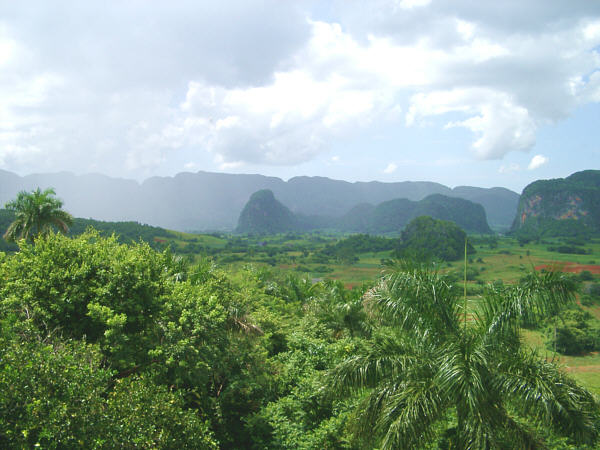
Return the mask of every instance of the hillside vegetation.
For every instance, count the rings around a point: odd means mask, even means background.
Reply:
[[[536,181],[526,187],[521,196],[516,216],[513,223],[512,230],[518,236],[531,239],[546,236],[566,236],[587,235],[600,233],[600,170],[588,170],[575,173],[565,179],[541,180]]]

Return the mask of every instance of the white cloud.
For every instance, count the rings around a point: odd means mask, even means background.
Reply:
[[[524,107],[514,103],[509,95],[489,89],[473,88],[471,89],[456,89],[449,91],[437,91],[426,94],[415,95],[411,100],[412,104],[406,116],[407,125],[411,125],[421,117],[440,115],[457,112],[470,117],[464,120],[447,122],[446,128],[461,127],[469,129],[477,138],[471,145],[476,156],[481,159],[501,159],[507,152],[516,150],[526,151],[533,147],[535,140],[536,124]]]
[[[549,159],[543,155],[539,154],[533,157],[530,162],[528,166],[528,170],[534,170],[548,163]]]
[[[388,174],[390,174],[396,171],[398,167],[396,163],[390,162],[383,171],[383,173]]]
[[[510,152],[532,150],[539,127],[568,117],[578,105],[600,101],[600,22],[596,2],[519,2],[475,8],[468,2],[431,2],[427,0],[378,0],[363,6],[348,1],[332,12],[329,23],[292,2],[269,0],[262,2],[231,1],[217,7],[210,4],[156,2],[144,9],[136,2],[107,7],[94,2],[48,4],[36,2],[36,13],[14,1],[0,20],[0,167],[16,170],[67,169],[82,171],[104,165],[110,173],[123,174],[128,170],[151,172],[167,163],[175,151],[209,152],[218,167],[231,168],[250,163],[290,166],[308,161],[330,150],[338,137],[349,139],[373,127],[385,133],[385,125],[461,127],[471,133],[471,153],[477,159],[501,159]],[[36,167],[36,155],[43,149],[45,166]],[[404,124],[399,124],[399,112],[404,111]]]

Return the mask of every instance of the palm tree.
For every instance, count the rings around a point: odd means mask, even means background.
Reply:
[[[15,219],[5,232],[4,236],[5,240],[14,242],[20,239],[25,239],[33,242],[33,238],[38,235],[47,235],[55,227],[61,232],[65,234],[67,233],[72,222],[72,216],[68,213],[61,209],[63,204],[62,201],[54,197],[55,193],[54,189],[50,188],[43,191],[39,188],[30,192],[23,191],[19,192],[16,199],[6,204],[6,208],[15,212]]]
[[[449,448],[471,449],[506,448],[535,448],[543,444],[534,426],[547,427],[580,443],[594,442],[598,434],[598,405],[590,393],[577,385],[557,367],[523,346],[520,337],[520,322],[525,319],[531,320],[555,312],[573,297],[575,288],[572,282],[560,273],[533,274],[516,286],[499,288],[490,287],[470,316],[466,316],[466,304],[456,289],[429,268],[402,263],[389,272],[365,295],[365,308],[380,325],[366,351],[347,359],[332,371],[331,384],[338,393],[362,393],[362,400],[356,412],[355,432],[384,448],[416,448],[438,439]]]

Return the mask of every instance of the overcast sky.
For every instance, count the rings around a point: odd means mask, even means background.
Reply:
[[[92,172],[141,180],[150,176],[197,170],[274,175],[286,179],[298,175],[317,175],[346,180],[380,181],[429,180],[449,185],[504,186],[519,191],[534,179],[564,177],[577,170],[600,168],[600,0],[440,1],[434,0],[306,1],[277,0],[202,1],[58,1],[0,0],[0,168],[22,174],[67,170],[80,174]]]

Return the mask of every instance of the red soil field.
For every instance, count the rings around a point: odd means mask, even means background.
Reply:
[[[583,271],[588,271],[594,274],[600,274],[600,265],[586,265],[569,262],[558,264],[553,265],[551,264],[546,264],[535,266],[536,270],[548,269],[546,270],[555,269],[560,270],[564,272],[579,273]]]

